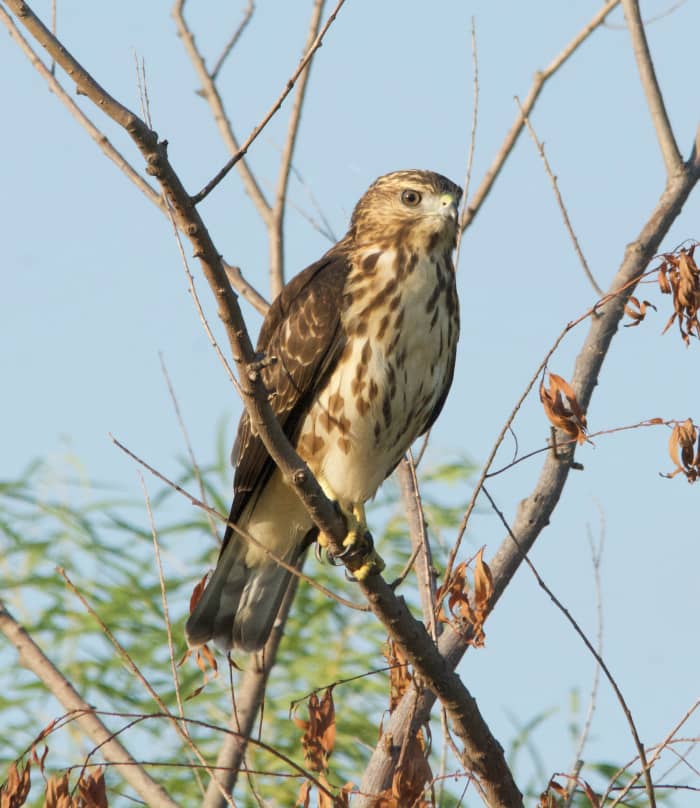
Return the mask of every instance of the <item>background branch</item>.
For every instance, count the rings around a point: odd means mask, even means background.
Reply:
[[[14,618],[0,600],[0,630],[17,650],[19,662],[22,666],[34,673],[66,710],[76,714],[74,721],[81,731],[99,747],[102,755],[146,803],[157,808],[178,808],[177,803],[172,800],[161,786],[153,780],[100,719],[92,706],[85,702],[69,681],[44,654],[28,633]]]
[[[682,159],[672,129],[649,50],[648,43],[637,0],[622,0],[622,4],[642,85],[664,161],[668,177],[672,176],[682,169]]]

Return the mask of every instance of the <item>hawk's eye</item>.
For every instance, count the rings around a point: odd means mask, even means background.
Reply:
[[[402,192],[401,197],[401,201],[406,205],[410,207],[414,207],[418,205],[421,201],[422,198],[421,193],[413,189],[407,189]]]

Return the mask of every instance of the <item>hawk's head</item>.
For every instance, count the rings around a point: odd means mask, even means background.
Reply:
[[[357,205],[352,216],[349,234],[355,245],[388,241],[393,242],[413,243],[417,247],[431,251],[437,248],[454,247],[457,232],[458,206],[462,193],[461,188],[442,175],[430,171],[418,170],[406,170],[391,173],[380,177],[373,183]]]

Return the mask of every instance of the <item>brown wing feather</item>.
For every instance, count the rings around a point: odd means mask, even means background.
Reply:
[[[309,407],[340,355],[345,344],[345,338],[340,321],[343,291],[349,266],[345,253],[334,248],[321,259],[307,268],[290,281],[271,306],[261,328],[256,351],[276,360],[262,370],[262,381],[271,395],[271,406],[288,438],[294,443],[303,419]],[[245,412],[240,421],[232,458],[236,466],[234,481],[234,496],[229,521],[235,522],[252,496],[257,496],[272,473],[274,465],[261,440],[252,433],[248,416]],[[224,547],[229,538],[232,528],[227,528],[224,538]]]

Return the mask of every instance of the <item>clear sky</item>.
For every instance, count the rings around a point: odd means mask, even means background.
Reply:
[[[163,352],[198,458],[213,455],[216,423],[225,416],[231,436],[241,407],[197,320],[169,222],[111,164],[58,102],[9,37],[0,44],[2,285],[0,315],[3,374],[0,477],[13,477],[36,457],[52,458],[59,475],[76,471],[139,497],[137,471],[107,438],[111,432],[165,473],[174,472],[184,447],[158,362]],[[597,2],[439,2],[347,0],[314,63],[294,164],[305,183],[291,182],[291,203],[313,214],[309,189],[339,237],[355,202],[376,176],[398,168],[431,168],[463,184],[472,114],[471,16],[476,22],[480,99],[472,189],[479,183],[517,112],[514,96],[525,98],[535,71],[544,68],[600,7]],[[698,487],[658,476],[671,469],[664,426],[601,437],[577,454],[585,471],[572,474],[559,508],[531,555],[544,578],[593,637],[597,611],[587,536],[606,534],[602,566],[605,658],[626,695],[645,743],[659,742],[698,696]],[[462,454],[481,464],[525,384],[564,325],[596,300],[577,260],[536,149],[525,134],[463,242],[458,270],[463,326],[454,388],[432,438],[427,463]],[[619,9],[546,86],[531,120],[546,148],[582,247],[598,283],[607,288],[628,243],[636,237],[664,187],[664,170]],[[90,3],[62,0],[58,5],[58,31],[69,49],[115,97],[138,112],[135,56],[144,59],[154,128],[169,141],[170,158],[189,190],[197,191],[228,158],[164,2]],[[568,696],[574,686],[586,697],[593,674],[593,659],[524,568],[487,624],[487,648],[469,654],[462,673],[496,735],[507,742],[514,725],[553,707],[559,710],[534,735],[548,773],[570,766]],[[660,308],[638,328],[620,330],[606,362],[588,416],[593,432],[656,417],[699,420],[698,344],[686,349],[674,332],[660,337],[669,305],[651,285],[642,294]],[[221,72],[221,91],[239,137],[246,137],[276,97],[299,60],[311,3],[261,0],[246,34]],[[700,6],[689,0],[648,27],[659,78],[682,154],[689,155],[700,108],[695,63]],[[267,250],[264,230],[234,173],[200,207],[219,250],[267,295]],[[608,686],[603,683],[586,758],[623,762],[635,756],[628,728]],[[243,3],[190,3],[190,18],[200,47],[212,61],[240,17]],[[289,275],[316,259],[329,244],[294,208],[289,208],[285,244]],[[289,104],[250,150],[250,162],[265,192],[272,191]],[[496,479],[489,488],[509,518],[536,481],[541,461],[534,458]],[[534,394],[515,423],[521,452],[542,447],[550,430]],[[485,543],[487,559],[502,539],[503,530],[484,502],[470,529],[467,553]],[[664,242],[664,250],[700,235],[700,191],[696,191]],[[587,323],[572,333],[552,360],[551,370],[569,378]],[[142,161],[125,136],[82,98],[81,106],[138,168]],[[651,19],[672,5],[671,0],[643,2],[643,14]],[[197,284],[218,335],[222,335],[203,279]],[[497,466],[509,462],[514,444],[507,441]],[[694,719],[683,734],[700,736],[700,720]],[[260,319],[243,303],[254,335]],[[694,797],[678,795],[673,805],[692,805]],[[33,6],[48,19],[48,1]]]

